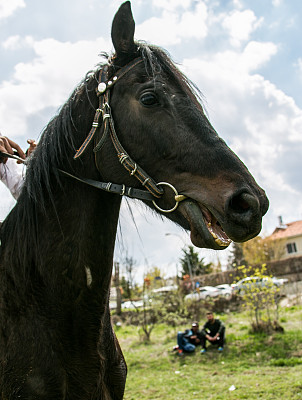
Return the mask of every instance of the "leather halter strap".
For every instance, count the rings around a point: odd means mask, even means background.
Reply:
[[[97,153],[102,147],[109,133],[113,144],[117,154],[118,159],[122,166],[128,171],[131,176],[133,176],[140,181],[140,182],[154,197],[159,198],[163,195],[163,190],[129,155],[122,145],[119,140],[116,132],[109,102],[110,93],[108,92],[102,96],[103,105],[102,106],[103,124],[104,127],[102,137],[94,148],[94,152]]]
[[[157,183],[131,158],[122,145],[119,140],[116,132],[109,102],[110,98],[110,90],[116,82],[134,67],[143,61],[142,58],[136,58],[117,72],[112,79],[108,79],[108,65],[106,65],[100,70],[97,91],[99,98],[99,106],[96,110],[90,132],[76,153],[73,159],[78,159],[83,153],[100,128],[103,127],[102,133],[100,138],[93,150],[95,154],[101,149],[109,133],[120,162],[130,175],[138,179],[147,190],[142,190],[118,184],[97,181],[90,179],[77,177],[63,170],[58,170],[62,175],[67,176],[94,187],[109,192],[143,200],[152,201],[153,205],[160,211],[164,213],[169,213],[175,211],[180,202],[186,199],[186,196],[179,194],[175,188],[171,184],[164,182]],[[164,191],[161,186],[168,186],[174,193],[175,205],[170,209],[163,209],[158,206],[155,201],[163,195]]]
[[[102,100],[102,95],[109,89],[122,77],[129,71],[138,64],[143,61],[141,58],[137,58],[122,68],[118,71],[111,80],[107,79],[108,68],[109,68],[108,64],[103,67],[100,71],[99,76],[99,83],[97,89],[97,95],[100,96],[100,104]],[[96,111],[90,132],[83,143],[77,151],[74,157],[76,159],[81,156],[86,149],[91,140],[94,136],[97,130],[100,126],[99,125],[100,116],[102,115],[102,110],[100,106]]]
[[[83,178],[78,177],[68,173],[68,172],[62,170],[58,170],[61,174],[75,179],[83,183],[87,184],[91,186],[111,193],[118,194],[122,196],[126,196],[131,198],[135,198],[140,200],[144,200],[153,201],[155,197],[150,193],[144,190],[136,189],[131,187],[127,187],[124,185],[116,184],[109,182],[104,182],[96,181],[91,179]]]
[[[99,106],[95,113],[91,129],[87,137],[73,158],[76,159],[81,156],[102,125],[103,129],[101,138],[94,149],[95,154],[101,149],[109,133],[113,144],[120,162],[130,175],[135,177],[154,197],[159,198],[163,195],[163,189],[157,185],[155,181],[131,158],[120,142],[116,132],[109,102],[110,98],[110,90],[116,82],[137,65],[143,61],[142,58],[137,58],[121,69],[109,80],[107,76],[108,72],[108,65],[105,65],[100,72],[99,77],[99,83],[97,89],[97,94],[99,97]]]

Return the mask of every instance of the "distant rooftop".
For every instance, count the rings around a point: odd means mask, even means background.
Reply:
[[[268,237],[273,240],[287,238],[302,235],[302,220],[298,220],[300,221],[295,221],[287,224],[283,224],[278,227],[274,230],[273,234]]]

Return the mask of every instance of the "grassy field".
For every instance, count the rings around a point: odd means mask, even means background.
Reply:
[[[163,325],[157,326],[152,333],[150,343],[144,343],[140,337],[138,328],[131,326],[122,326],[116,332],[128,364],[128,375],[125,394],[125,400],[147,400],[162,399],[166,400],[237,399],[263,399],[268,400],[273,399],[302,400],[302,306],[296,306],[286,309],[282,309],[280,313],[281,325],[285,328],[285,333],[276,333],[271,336],[249,334],[249,323],[246,313],[236,313],[219,315],[226,325],[226,332],[227,344],[223,353],[219,354],[215,347],[210,347],[208,352],[203,355],[199,353],[200,347],[195,353],[180,357],[172,350],[178,330],[182,330],[186,327],[173,328]],[[236,389],[230,391],[231,386]]]

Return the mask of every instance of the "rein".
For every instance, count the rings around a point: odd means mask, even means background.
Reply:
[[[96,91],[99,98],[99,106],[96,110],[90,131],[87,137],[74,156],[75,161],[81,156],[95,136],[98,130],[103,126],[103,131],[100,140],[95,145],[93,150],[95,154],[100,151],[106,140],[109,134],[116,151],[118,159],[123,167],[143,185],[147,190],[141,190],[109,182],[102,182],[84,178],[77,177],[64,171],[59,170],[61,174],[75,179],[81,182],[102,190],[142,200],[152,201],[153,205],[161,212],[168,213],[176,210],[180,201],[184,200],[186,196],[179,194],[172,184],[165,182],[161,182],[157,183],[132,159],[119,141],[114,125],[110,104],[110,90],[116,82],[137,65],[143,61],[142,58],[137,58],[116,72],[113,78],[108,79],[108,63],[100,70],[98,84]],[[156,199],[161,198],[164,193],[162,186],[168,186],[174,193],[175,205],[170,209],[166,210],[159,207],[156,203]]]
[[[26,164],[26,160],[23,159],[19,156],[17,152],[14,152],[14,154],[12,154],[5,152],[0,151],[0,158],[9,158],[14,159],[20,162],[21,163]]]

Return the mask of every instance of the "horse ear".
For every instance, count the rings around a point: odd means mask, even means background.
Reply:
[[[117,58],[124,57],[128,58],[130,54],[135,52],[136,48],[134,41],[135,22],[132,14],[130,0],[121,5],[115,16],[113,20],[111,34],[113,45],[115,49],[116,54]]]

